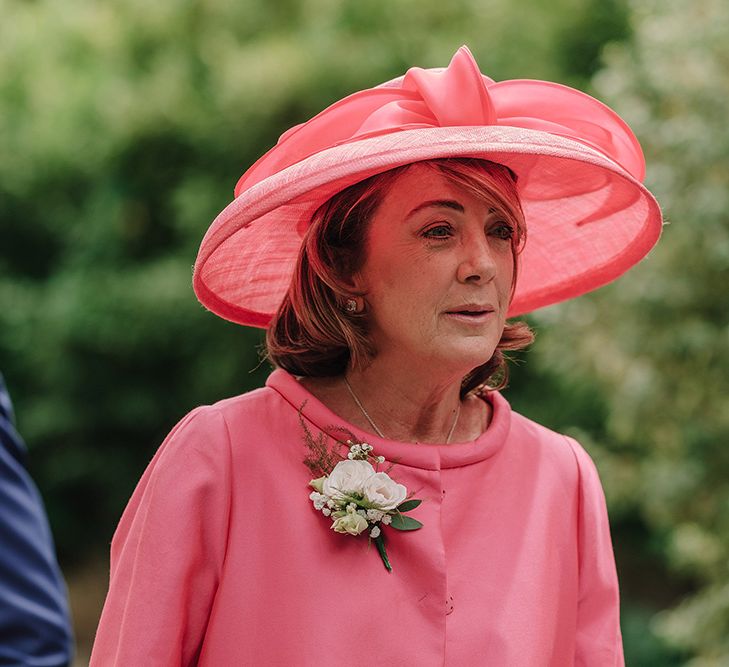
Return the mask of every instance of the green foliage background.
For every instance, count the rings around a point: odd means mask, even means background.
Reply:
[[[629,665],[729,665],[729,448],[729,329],[726,290],[729,285],[729,136],[725,128],[729,105],[729,7],[717,0],[524,0],[385,1],[283,0],[190,0],[67,2],[0,0],[0,364],[15,399],[20,427],[31,449],[32,471],[44,495],[64,568],[74,572],[108,545],[115,523],[143,468],[172,424],[192,407],[261,385],[269,369],[257,360],[261,334],[220,321],[199,307],[190,288],[191,266],[206,226],[229,201],[236,178],[288,128],[348,93],[401,74],[409,65],[444,66],[460,43],[468,43],[484,71],[494,78],[547,78],[590,91],[616,108],[634,127],[646,150],[649,184],[663,204],[669,222],[658,248],[626,277],[592,295],[531,315],[539,340],[514,371],[508,397],[515,408],[548,425],[579,436],[599,466],[609,503],[622,595],[626,658]]]

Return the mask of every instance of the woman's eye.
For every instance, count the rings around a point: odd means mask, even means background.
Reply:
[[[514,230],[512,226],[506,223],[497,223],[489,232],[498,238],[505,240],[513,238],[514,234]]]
[[[438,225],[428,229],[424,233],[424,237],[432,239],[443,239],[448,238],[452,235],[452,231],[450,225]]]

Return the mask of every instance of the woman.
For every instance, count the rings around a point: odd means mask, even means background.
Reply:
[[[483,76],[465,46],[445,70],[410,69],[405,77],[346,98],[288,133],[237,183],[236,198],[213,223],[200,248],[193,282],[201,303],[228,320],[267,328],[268,355],[276,367],[264,388],[193,411],[174,428],[144,474],[113,538],[110,588],[92,656],[92,665],[591,665],[623,665],[617,582],[604,496],[594,464],[580,444],[514,413],[496,388],[506,383],[503,350],[525,347],[533,338],[527,326],[505,318],[587,292],[615,278],[641,259],[658,239],[661,218],[657,203],[641,183],[644,160],[634,135],[613,111],[578,91],[538,80],[494,82]]]

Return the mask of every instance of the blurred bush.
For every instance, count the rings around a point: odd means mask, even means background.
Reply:
[[[546,327],[535,354],[556,371],[591,383],[606,405],[603,440],[611,446],[592,449],[608,489],[615,526],[624,521],[643,524],[653,544],[642,575],[649,580],[667,568],[673,582],[682,582],[683,594],[670,600],[669,608],[649,619],[652,634],[694,657],[685,663],[691,667],[729,664],[729,396],[729,130],[729,5],[716,0],[678,1],[639,0],[633,3],[633,39],[605,51],[605,66],[593,81],[600,98],[620,109],[642,141],[647,156],[649,185],[662,203],[667,221],[659,246],[630,275],[596,293],[544,312],[537,317]]]

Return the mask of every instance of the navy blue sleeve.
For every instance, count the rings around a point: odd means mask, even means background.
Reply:
[[[12,409],[2,376],[0,374],[0,665],[35,667],[56,667],[70,665],[73,654],[73,642],[66,588],[57,563],[52,537],[40,495],[26,469],[26,449],[14,426]]]

